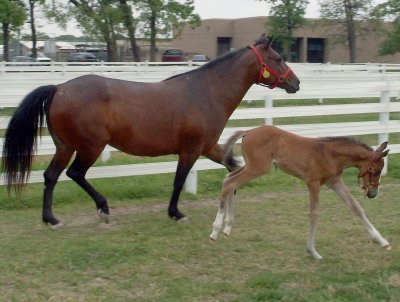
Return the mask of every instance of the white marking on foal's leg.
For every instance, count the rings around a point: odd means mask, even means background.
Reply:
[[[375,242],[379,244],[380,246],[389,250],[391,249],[390,244],[380,233],[372,224],[363,212],[361,214],[361,218],[363,222],[366,227],[369,234],[373,240]]]
[[[218,209],[218,211],[215,220],[213,224],[213,229],[211,235],[210,233],[210,238],[212,241],[216,241],[219,233],[222,227],[223,221],[224,216],[225,208],[221,209],[221,205]]]
[[[228,200],[226,204],[226,208],[225,225],[223,232],[226,237],[230,235],[232,227],[233,221],[233,206],[234,192],[233,192],[229,194]]]

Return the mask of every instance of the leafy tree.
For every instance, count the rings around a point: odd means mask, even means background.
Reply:
[[[382,55],[394,54],[400,51],[400,0],[388,0],[381,4],[377,5],[373,12],[373,16],[381,21],[388,20],[392,21],[392,27],[389,31],[385,30],[384,35],[385,33],[386,38],[384,42],[380,46],[379,54]]]
[[[192,26],[198,26],[200,23],[200,17],[196,14],[193,13],[194,9],[194,0],[186,0],[184,4],[174,0],[137,0],[137,9],[141,12],[140,17],[140,21],[142,22],[145,35],[150,38],[150,60],[155,62],[156,46],[156,36],[162,36],[166,37],[172,33],[176,35],[180,34],[185,24],[189,24]]]
[[[75,17],[78,23],[83,28],[85,32],[95,36],[100,36],[107,45],[107,53],[109,61],[118,61],[117,49],[117,45],[116,41],[117,35],[121,30],[121,11],[118,6],[118,3],[112,0],[69,0],[70,3],[74,5],[74,8],[70,11]]]
[[[26,17],[25,9],[23,3],[18,0],[0,0],[0,21],[2,28],[2,35],[4,48],[3,57],[3,61],[9,61],[9,50],[10,32],[13,30],[18,30],[24,24]]]
[[[372,0],[318,0],[321,8],[321,16],[328,26],[334,25],[338,25],[342,28],[337,31],[346,33],[344,37],[342,34],[337,35],[335,40],[333,41],[342,42],[346,41],[349,49],[350,62],[352,63],[356,62],[356,45],[357,31],[360,36],[366,29],[362,27],[363,23],[359,21],[368,20],[369,16],[369,11],[372,4]]]
[[[274,35],[274,40],[280,42],[283,47],[286,56],[289,61],[291,58],[291,51],[292,45],[294,41],[293,36],[293,31],[298,28],[306,24],[305,14],[305,10],[309,2],[308,0],[261,0],[263,1],[267,1],[271,3],[268,20],[266,24],[267,28],[271,31],[268,33]]]

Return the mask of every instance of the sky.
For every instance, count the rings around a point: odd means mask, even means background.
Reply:
[[[194,0],[195,12],[200,15],[201,19],[222,18],[241,18],[259,16],[267,16],[268,12],[268,1],[248,0]],[[57,36],[63,34],[70,34],[80,36],[81,32],[72,21],[70,25],[65,31],[54,25],[46,25],[42,24],[42,28],[38,28],[40,32],[44,32],[52,36]],[[318,0],[309,0],[306,12],[306,18],[319,18],[319,9]],[[373,0],[376,2],[381,2],[384,0]]]

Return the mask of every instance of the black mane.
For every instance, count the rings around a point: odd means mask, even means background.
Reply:
[[[184,73],[172,76],[164,80],[165,81],[179,77],[183,75],[186,75],[200,71],[211,68],[212,67],[232,58],[238,57],[243,54],[248,47],[244,47],[237,50],[227,52],[227,53],[197,68]],[[254,45],[266,44],[269,41],[270,37],[264,35],[255,41]]]

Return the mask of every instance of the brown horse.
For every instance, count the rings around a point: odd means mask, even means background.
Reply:
[[[247,131],[242,131],[235,134],[229,139],[223,149],[225,155],[230,156],[233,146],[238,139],[243,137],[241,149],[245,165],[239,169],[229,173],[223,182],[220,204],[210,237],[212,241],[216,240],[223,223],[224,216],[226,212],[224,235],[230,235],[233,219],[232,201],[235,190],[242,185],[268,172],[273,164],[285,172],[305,181],[310,195],[310,203],[311,221],[307,244],[307,251],[316,259],[322,258],[315,248],[314,241],[319,211],[319,197],[320,187],[325,184],[337,193],[340,197],[362,221],[371,237],[383,247],[390,249],[389,243],[369,221],[359,203],[351,194],[342,179],[343,169],[350,167],[356,167],[359,171],[358,177],[364,179],[362,187],[367,197],[372,198],[377,196],[381,171],[384,165],[384,158],[390,150],[385,150],[388,142],[384,143],[375,151],[370,147],[347,137],[309,138],[299,136],[272,126],[263,126]]]
[[[117,80],[94,75],[88,75],[76,78],[60,85],[41,86],[26,96],[12,117],[5,135],[3,154],[3,167],[9,190],[14,184],[18,192],[29,176],[39,128],[42,129],[45,120],[56,147],[56,152],[44,175],[43,221],[57,227],[61,225],[52,213],[53,190],[60,175],[76,151],[75,159],[67,170],[67,175],[71,178],[89,194],[95,202],[100,216],[103,220],[108,221],[109,209],[106,199],[91,186],[85,178],[86,171],[92,166],[107,144],[129,154],[143,156],[157,156],[169,154],[179,154],[179,159],[174,182],[174,187],[168,210],[169,216],[174,219],[179,220],[185,217],[178,209],[178,199],[188,173],[199,156],[203,155],[216,162],[225,165],[230,171],[237,168],[232,158],[228,158],[223,163],[221,150],[217,142],[229,117],[238,105],[249,88],[255,83],[265,85],[270,88],[281,87],[289,93],[295,93],[299,88],[299,80],[278,54],[270,47],[272,39],[263,35],[253,45],[227,54],[195,70],[172,77],[157,83],[146,83]]]

